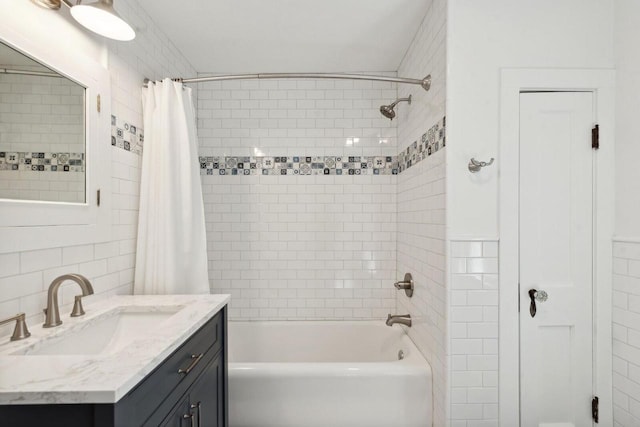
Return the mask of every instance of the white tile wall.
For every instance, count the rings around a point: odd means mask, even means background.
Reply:
[[[444,190],[445,168],[445,149],[440,151],[398,175],[398,212],[397,265],[396,278],[401,279],[407,271],[413,275],[415,289],[412,298],[408,298],[402,291],[397,293],[397,313],[410,313],[414,321],[412,327],[406,331],[431,365],[434,377],[434,426],[445,426],[446,368],[446,299],[445,260],[445,194]]]
[[[450,241],[451,273],[449,296],[450,311],[449,328],[450,345],[449,350],[450,384],[450,418],[452,427],[481,427],[498,426],[498,305],[499,301],[498,288],[498,241]]]
[[[202,176],[207,226],[211,288],[215,292],[231,293],[232,297],[229,314],[233,319],[359,319],[382,318],[395,308],[395,296],[390,287],[395,277],[396,205],[396,176]]]
[[[399,119],[391,121],[380,114],[379,107],[395,100],[398,93],[394,83],[344,80],[284,79],[280,80],[255,80],[200,83],[198,87],[198,130],[200,146],[200,155],[213,156],[329,156],[340,155],[344,156],[397,155],[396,124]],[[395,72],[382,74],[395,76]]]
[[[398,97],[405,97],[412,94],[412,104],[400,103],[396,108],[398,125],[398,148],[403,149],[414,141],[419,141],[423,133],[445,116],[446,86],[446,16],[447,0],[433,0],[432,4],[423,21],[398,70],[398,75],[404,77],[422,78],[428,74],[432,75],[432,85],[428,93],[418,86],[410,85],[398,85]]]
[[[614,427],[634,427],[640,425],[640,243],[614,242],[613,251],[613,266],[614,270],[613,285],[613,381]]]
[[[395,278],[396,204],[396,176],[218,176],[202,176],[206,213],[211,287],[214,292],[223,292],[232,294],[229,316],[233,319],[360,319],[383,318],[395,307],[395,296],[390,287]],[[396,85],[389,83],[342,80],[283,79],[277,80],[210,82],[198,85],[198,130],[201,156],[397,156],[396,120],[390,121],[379,114],[379,106],[394,101],[397,96]]]
[[[5,74],[0,76],[0,124],[2,131],[0,135],[0,151],[45,152],[84,152],[83,110],[84,102],[83,98],[84,88],[65,78]]]
[[[414,326],[408,330],[409,335],[432,366],[434,377],[434,426],[438,427],[447,425],[447,346],[445,232],[445,163],[446,148],[427,158],[398,176],[398,211],[397,262],[396,279],[402,278],[407,271],[413,274],[416,288],[411,300],[402,293],[397,293],[397,312],[409,312],[415,320]],[[414,141],[419,141],[425,130],[442,119],[445,114],[446,84],[446,0],[434,0],[423,22],[399,67],[398,75],[412,77],[423,77],[428,74],[432,74],[432,88],[428,93],[416,86],[398,85],[398,95],[404,97],[412,94],[412,104],[401,103],[398,107],[398,148],[403,149]]]
[[[96,294],[92,299],[114,294],[130,293],[132,289],[139,192],[140,156],[117,148],[112,148],[112,181],[113,237],[110,241],[75,247],[60,247],[46,250],[4,254],[0,256],[0,318],[8,317],[20,311],[27,312],[29,327],[37,327],[43,321],[42,310],[46,304],[46,290],[52,279],[64,273],[77,272],[84,274],[92,281]],[[132,42],[123,43],[108,41],[108,60],[112,86],[112,100],[111,113],[130,123],[142,126],[141,85],[144,77],[154,78],[195,75],[195,71],[171,42],[151,20],[135,0],[119,0],[116,7],[121,14],[138,29],[137,38]],[[71,283],[62,286],[61,305],[68,305],[77,291]],[[11,333],[11,326],[0,328],[0,338]],[[60,312],[64,314],[71,308],[65,307]]]
[[[0,152],[49,152],[84,153],[83,105],[83,88],[65,78],[18,75],[0,75]],[[28,200],[44,200],[77,202],[84,201],[84,174],[75,172],[39,172],[2,170],[0,174],[0,197]],[[31,68],[23,66],[21,70]]]

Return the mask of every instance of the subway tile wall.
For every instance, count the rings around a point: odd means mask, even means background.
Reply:
[[[41,200],[71,202],[84,202],[84,181],[83,166],[85,149],[84,144],[83,112],[84,102],[83,97],[84,89],[67,78],[9,74],[2,74],[0,78],[0,198],[14,198],[24,200]],[[20,66],[22,70],[42,71],[42,67],[28,66]],[[66,171],[70,173],[58,173]]]
[[[232,294],[229,314],[231,319],[361,319],[382,318],[395,307],[395,296],[391,289],[395,277],[396,205],[396,176],[383,174],[363,173],[361,164],[357,174],[342,173],[339,177],[327,162],[359,157],[391,157],[397,166],[396,120],[391,121],[379,114],[379,106],[396,100],[397,90],[395,84],[363,81],[284,79],[276,80],[214,82],[200,84],[198,90],[198,128],[200,151],[207,175],[202,175],[209,257],[209,274],[212,292],[223,292]],[[280,163],[261,166],[260,173],[251,174],[251,158]],[[247,173],[236,165],[243,158],[249,158]],[[214,169],[215,158],[224,158],[225,169]],[[322,174],[313,174],[313,163],[323,164]],[[306,156],[311,158],[311,169],[306,174]],[[227,170],[244,176],[220,175]],[[226,167],[230,160],[236,167]]]
[[[132,290],[135,256],[139,194],[140,156],[116,147],[112,147],[112,208],[113,236],[110,241],[80,246],[60,247],[42,250],[0,254],[0,318],[8,317],[20,311],[26,312],[30,328],[39,327],[43,320],[42,311],[46,304],[46,290],[51,280],[62,273],[77,272],[86,275],[93,283],[96,294],[90,298],[100,298],[114,294],[129,294]],[[112,89],[111,114],[129,123],[142,124],[141,87],[144,77],[155,79],[167,76],[192,76],[196,72],[168,39],[134,0],[119,0],[118,12],[137,28],[142,28],[134,41],[126,43],[108,42],[108,60]],[[65,284],[61,289],[62,305],[68,306],[77,290],[70,284]],[[0,337],[7,337],[12,332],[11,325],[0,328]],[[61,314],[70,311],[70,307],[63,307]],[[107,145],[111,141],[100,141]]]
[[[450,427],[498,427],[498,305],[499,301],[498,288],[498,241],[450,241],[450,249],[451,280],[449,293],[450,309],[449,334],[450,398]]]
[[[406,331],[431,365],[434,378],[434,426],[445,426],[446,412],[445,404],[446,388],[446,309],[445,250],[445,150],[442,150],[415,166],[410,168],[398,176],[398,184],[397,263],[396,278],[400,280],[407,272],[412,274],[415,288],[413,296],[409,298],[402,292],[397,292],[397,313],[411,313],[414,325]]]
[[[614,427],[630,427],[640,425],[640,242],[614,242],[613,249],[613,348],[613,397]]]
[[[346,80],[282,79],[215,82],[198,84],[198,131],[201,156],[367,156],[397,156],[396,125],[400,118],[392,121],[380,115],[379,106],[395,101],[397,94],[396,85],[392,83]],[[393,76],[397,73],[380,73]]]
[[[0,151],[37,152],[84,152],[84,130],[83,126],[84,88],[65,78],[10,74],[2,74],[0,78],[0,123],[2,130],[0,141]],[[21,69],[36,68],[21,65]]]
[[[401,279],[407,271],[413,274],[415,283],[415,294],[410,300],[401,292],[396,292],[398,313],[410,312],[415,320],[414,326],[407,331],[433,369],[434,403],[433,426],[438,427],[447,425],[447,338],[446,297],[445,206],[445,149],[435,153],[398,175],[397,192],[397,257],[396,280]],[[446,0],[434,0],[423,21],[398,70],[398,76],[423,77],[428,74],[432,74],[432,87],[429,93],[416,86],[398,85],[398,94],[401,98],[412,94],[412,105],[398,104],[398,148],[403,149],[415,143],[420,144],[424,130],[440,123],[444,125],[446,93]]]
[[[401,149],[397,156],[344,156],[340,154],[331,156],[307,156],[303,155],[285,156],[199,156],[200,170],[200,175],[232,175],[240,177],[252,175],[333,175],[338,176],[361,175],[396,175],[434,154],[445,147],[445,126],[446,122],[445,117],[422,134],[419,141],[414,141],[405,148]]]
[[[202,176],[206,216],[211,287],[214,292],[231,293],[229,316],[234,319],[358,319],[382,318],[395,307],[395,295],[391,289],[395,274],[396,206],[396,176],[269,176],[255,175],[239,179],[234,176]]]

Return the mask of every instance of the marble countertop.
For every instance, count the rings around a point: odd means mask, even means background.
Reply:
[[[28,325],[33,336],[22,341],[2,343],[0,347],[0,404],[113,403],[122,398],[193,334],[228,303],[230,295],[151,295],[147,296],[117,296],[93,302],[85,298],[85,316],[72,318],[66,313],[61,313],[63,324],[57,327],[45,329],[38,325]],[[177,311],[124,346],[113,351],[83,355],[30,355],[30,351],[65,334],[84,329],[102,321],[116,310],[133,310],[137,312],[162,311]]]

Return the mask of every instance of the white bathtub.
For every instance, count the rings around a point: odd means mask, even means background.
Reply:
[[[430,427],[432,418],[432,387],[431,368],[398,324],[388,328],[383,321],[367,322],[333,321],[304,321],[300,322],[229,322],[229,391],[230,427]],[[400,349],[404,354],[404,360],[397,359]]]

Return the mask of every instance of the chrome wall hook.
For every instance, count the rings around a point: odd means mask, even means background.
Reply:
[[[478,172],[484,167],[492,165],[495,159],[492,157],[489,162],[479,161],[478,161],[473,158],[470,159],[468,166],[469,171],[473,173],[477,173]]]

